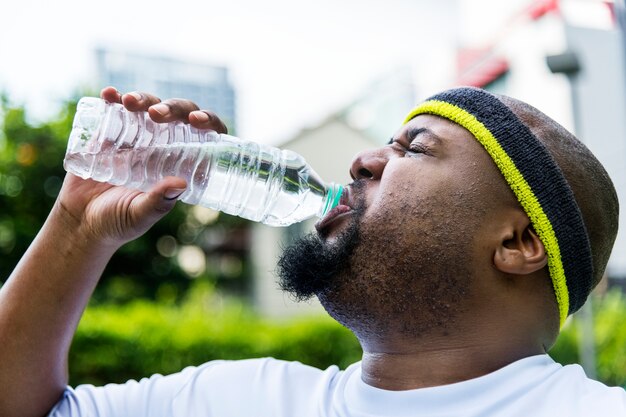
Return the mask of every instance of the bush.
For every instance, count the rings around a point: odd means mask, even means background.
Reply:
[[[71,384],[76,385],[82,383],[104,384],[110,382],[122,382],[158,373],[166,374],[176,372],[189,365],[198,365],[213,359],[239,359],[270,356],[286,360],[295,360],[321,368],[337,363],[342,369],[361,358],[361,349],[353,334],[325,315],[277,321],[259,318],[236,299],[226,299],[209,291],[196,288],[182,305],[137,301],[124,305],[95,305],[87,309],[74,340],[70,356]],[[621,324],[626,314],[626,300],[620,292],[612,292],[594,303],[598,379],[610,385],[626,386],[626,328]],[[579,363],[580,320],[576,315],[568,321],[550,354],[559,364]]]
[[[626,313],[626,299],[620,291],[614,290],[601,297],[594,297],[593,304],[594,317],[593,324],[595,340],[597,378],[609,385],[626,386],[626,328],[623,324]],[[579,347],[583,335],[581,331],[581,321],[579,315],[575,315],[566,324],[556,344],[550,353],[559,363],[576,363],[580,362]]]
[[[225,300],[215,295],[195,292],[195,297],[179,306],[139,301],[124,305],[98,305],[88,308],[80,324],[70,352],[70,384],[90,383],[98,385],[110,382],[123,382],[129,379],[136,379],[156,373],[166,374],[176,372],[189,365],[198,365],[213,359],[239,359],[270,356],[287,360],[296,360],[322,369],[334,363],[343,368],[361,358],[361,349],[355,337],[346,329],[327,317],[307,317],[282,321],[264,320],[254,315],[237,300]]]

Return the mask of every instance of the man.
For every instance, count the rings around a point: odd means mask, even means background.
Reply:
[[[282,286],[301,299],[316,295],[330,314],[356,334],[364,350],[362,361],[342,372],[333,366],[325,371],[272,359],[213,362],[172,375],[99,388],[89,387],[67,388],[67,350],[81,314],[106,263],[117,248],[145,231],[169,210],[186,185],[182,179],[166,178],[148,194],[68,176],[47,222],[0,293],[1,368],[0,373],[0,416],[15,416],[153,416],[483,416],[626,415],[626,395],[621,388],[609,388],[586,377],[578,365],[562,367],[546,356],[567,316],[578,310],[603,274],[616,235],[618,206],[615,190],[606,172],[585,146],[554,121],[527,104],[470,87],[445,91],[416,107],[387,146],[357,154],[349,170],[354,180],[341,200],[342,208],[318,223],[317,232],[287,249],[278,266]],[[106,100],[122,102],[130,111],[147,110],[155,121],[185,120],[197,127],[226,130],[217,117],[182,99],[163,102],[149,94],[120,94],[111,87],[101,93]]]

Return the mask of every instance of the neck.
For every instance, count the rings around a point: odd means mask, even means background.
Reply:
[[[363,343],[364,351],[362,362],[362,378],[365,383],[378,388],[390,390],[404,390],[431,387],[454,383],[486,375],[522,358],[545,353],[541,344],[527,344],[515,337],[506,341],[501,338],[483,338],[476,334],[475,338],[451,340],[445,337],[437,339],[433,338],[426,343],[400,342],[396,339],[393,343]]]

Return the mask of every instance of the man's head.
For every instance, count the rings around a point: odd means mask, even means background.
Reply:
[[[357,154],[350,171],[355,180],[344,203],[355,209],[324,223],[319,235],[309,237],[306,255],[297,249],[288,250],[279,265],[285,288],[298,291],[298,283],[317,283],[301,296],[316,294],[332,316],[355,332],[363,344],[381,344],[389,338],[441,337],[487,325],[496,331],[514,328],[521,335],[535,335],[544,347],[552,342],[560,322],[553,284],[555,256],[562,256],[567,267],[584,257],[587,233],[590,247],[580,275],[589,282],[578,299],[575,309],[603,273],[617,229],[617,199],[612,185],[601,165],[585,147],[560,126],[534,108],[510,98],[497,97],[478,89],[450,89],[419,106],[386,147]],[[457,115],[474,117],[493,138],[486,141],[478,127]],[[309,265],[294,267],[297,258],[306,258]],[[522,183],[506,169],[521,171]],[[317,258],[332,261],[315,269]],[[489,140],[495,140],[501,152],[493,152]],[[502,165],[502,157],[511,157],[512,163]],[[550,227],[558,230],[558,235],[549,235]],[[462,113],[450,112],[451,107],[460,108]],[[444,109],[431,104],[445,102]],[[563,243],[571,235],[577,238]]]

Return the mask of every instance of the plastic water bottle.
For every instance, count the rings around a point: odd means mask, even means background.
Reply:
[[[187,203],[200,205],[274,226],[285,226],[315,216],[322,217],[339,203],[343,187],[337,184],[325,184],[300,155],[291,151],[279,149],[208,130],[199,130],[183,122],[156,123],[144,112],[130,112],[119,103],[108,103],[101,99],[86,97],[79,101],[64,161],[64,169],[81,177],[147,191],[157,182],[167,176],[181,177],[187,181],[187,190],[178,198]]]

